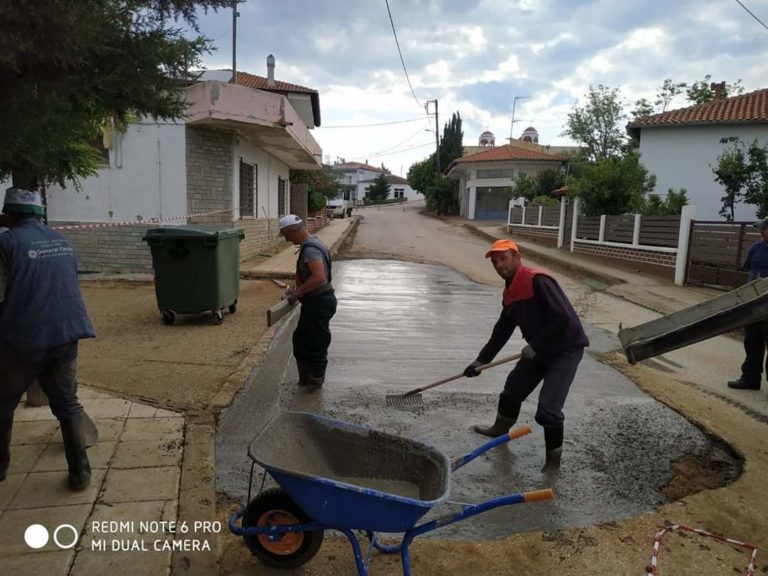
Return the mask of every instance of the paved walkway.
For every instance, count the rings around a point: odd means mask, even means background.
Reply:
[[[142,534],[140,522],[176,520],[177,516],[185,422],[185,418],[175,413],[136,403],[82,387],[78,396],[99,430],[99,443],[87,450],[93,474],[89,489],[74,493],[67,486],[67,466],[58,424],[47,406],[35,407],[19,406],[15,414],[9,475],[0,487],[0,573],[9,575],[92,576],[106,574],[169,574],[171,563],[171,549],[142,553],[113,551],[113,542],[141,542],[151,550],[155,540],[173,540],[173,533],[158,525]],[[25,543],[25,531],[34,523],[43,526],[49,537],[37,540],[43,546],[36,550]],[[110,520],[124,523],[121,527],[97,523]]]

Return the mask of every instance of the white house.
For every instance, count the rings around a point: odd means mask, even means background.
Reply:
[[[725,220],[719,213],[725,190],[714,178],[713,168],[717,166],[717,157],[729,146],[720,142],[722,138],[736,137],[747,143],[758,140],[761,145],[768,145],[768,88],[753,92],[641,118],[628,124],[627,130],[640,140],[641,163],[657,178],[656,192],[663,196],[670,189],[686,188],[689,204],[696,206],[696,220]],[[751,221],[756,219],[756,206],[738,204],[734,215],[736,220]]]
[[[390,186],[390,191],[387,199],[402,199],[406,201],[411,201],[423,198],[420,192],[416,191],[411,187],[406,179],[392,174],[385,174],[385,178]],[[359,181],[359,184],[364,188],[363,197],[367,194],[367,190],[374,182],[376,178]]]
[[[172,224],[197,223],[228,223],[245,229],[245,238],[241,246],[241,259],[247,259],[275,242],[278,237],[277,219],[302,203],[306,211],[306,192],[292,197],[289,181],[290,169],[319,170],[322,151],[308,130],[320,123],[319,98],[315,90],[274,80],[272,64],[266,78],[238,72],[236,84],[213,80],[200,81],[186,88],[187,105],[186,118],[174,123],[144,119],[129,123],[124,131],[113,130],[103,142],[103,164],[97,175],[83,180],[81,189],[53,187],[48,188],[48,215],[51,226],[79,226],[66,231],[77,247],[82,269],[94,271],[148,271],[150,267],[149,251],[141,239],[150,221]],[[224,79],[231,78],[231,71],[217,71]],[[121,222],[136,222],[135,226],[113,226]],[[93,223],[113,225],[95,228]]]
[[[514,184],[517,173],[525,173],[532,177],[546,169],[558,169],[567,162],[567,158],[541,151],[537,147],[509,144],[504,146],[492,147],[460,157],[449,165],[446,172],[448,177],[459,181],[459,200],[460,214],[470,219],[507,219],[509,199],[514,196]]]
[[[339,181],[344,189],[344,199],[353,201],[355,205],[361,205],[363,202],[367,185],[362,182],[371,180],[375,178],[379,175],[385,173],[385,169],[375,167],[366,163],[354,162],[345,162],[332,165],[332,170],[339,175]]]

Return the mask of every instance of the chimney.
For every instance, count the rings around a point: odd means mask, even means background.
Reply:
[[[274,75],[275,63],[275,58],[271,53],[267,58],[267,85],[271,87],[275,85]]]
[[[726,85],[725,81],[718,83],[710,83],[710,89],[714,91],[714,100],[721,100],[725,99]]]

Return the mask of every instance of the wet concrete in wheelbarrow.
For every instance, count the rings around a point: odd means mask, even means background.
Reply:
[[[472,423],[492,421],[498,396],[511,365],[496,367],[473,379],[460,379],[424,393],[422,408],[404,410],[387,406],[384,398],[461,372],[486,342],[500,311],[500,290],[475,283],[459,273],[441,266],[377,260],[341,261],[333,268],[339,306],[332,323],[333,340],[326,384],[321,390],[309,394],[293,385],[297,377],[290,354],[290,337],[295,317],[279,332],[272,353],[233,404],[222,416],[217,437],[217,490],[236,500],[245,502],[251,463],[246,449],[274,409],[314,412],[422,441],[453,457],[468,453],[486,440],[470,431]],[[556,492],[555,501],[503,507],[428,534],[433,537],[475,540],[502,537],[523,531],[554,531],[569,527],[595,525],[639,515],[696,490],[721,485],[738,477],[742,465],[727,447],[714,442],[679,414],[650,398],[619,372],[597,360],[603,353],[620,348],[614,334],[586,325],[592,344],[580,367],[566,404],[566,434],[562,467],[558,475],[543,474],[544,445],[542,429],[534,421],[538,390],[525,402],[518,425],[531,425],[533,433],[483,455],[452,475],[449,503],[437,507],[426,519],[458,509],[458,503],[476,503],[502,495],[550,487]],[[523,345],[518,332],[497,357],[518,352]]]

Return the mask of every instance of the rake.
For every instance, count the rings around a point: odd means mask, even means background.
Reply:
[[[385,399],[388,406],[403,408],[418,407],[423,405],[423,399],[420,393],[427,390],[458,379],[464,376],[463,372],[455,375],[407,392],[399,395],[387,395]],[[517,360],[522,356],[519,353],[514,355],[508,356],[487,364],[477,367],[478,372],[513,361]]]

